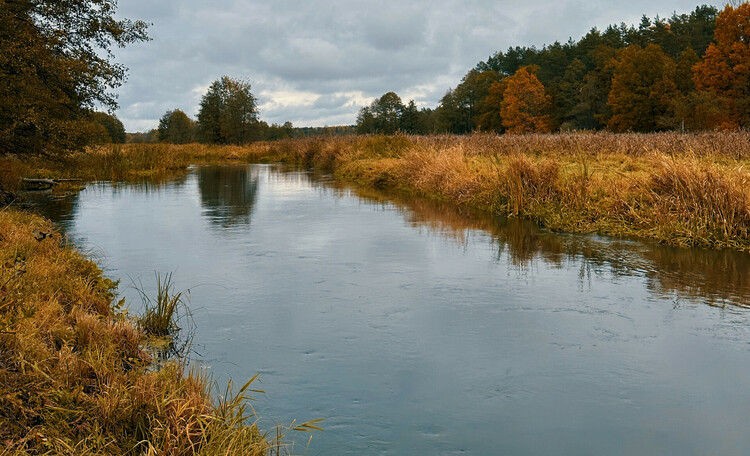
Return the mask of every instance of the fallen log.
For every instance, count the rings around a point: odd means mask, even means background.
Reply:
[[[58,178],[54,179],[48,178],[22,178],[22,182],[28,186],[34,186],[41,189],[51,188],[55,185],[62,182],[78,182],[82,179],[72,178]]]

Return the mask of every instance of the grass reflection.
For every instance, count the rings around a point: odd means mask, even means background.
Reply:
[[[750,255],[732,250],[716,250],[679,248],[660,245],[654,242],[614,239],[591,235],[560,234],[541,229],[532,222],[516,218],[507,218],[422,198],[329,182],[326,184],[342,194],[349,191],[374,205],[394,205],[410,226],[428,231],[451,239],[461,245],[467,242],[471,231],[488,232],[495,247],[498,261],[505,258],[515,267],[526,269],[539,261],[552,268],[579,267],[582,283],[593,275],[614,278],[640,275],[647,279],[649,291],[660,296],[675,296],[704,302],[711,305],[750,307]]]

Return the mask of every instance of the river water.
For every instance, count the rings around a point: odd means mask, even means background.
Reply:
[[[349,189],[324,176],[267,165],[192,167],[185,176],[159,184],[91,184],[77,196],[40,203],[41,211],[55,221],[82,250],[92,255],[111,277],[122,279],[120,290],[134,313],[141,306],[131,282],[154,290],[154,272],[172,273],[178,289],[188,289],[196,327],[192,358],[207,368],[221,385],[231,379],[240,384],[259,372],[265,394],[254,395],[261,428],[324,417],[324,432],[315,433],[308,447],[308,434],[291,434],[295,454],[358,455],[537,455],[750,454],[750,309],[750,256],[736,252],[675,249],[648,243],[544,232],[530,223],[463,211],[422,200]]]

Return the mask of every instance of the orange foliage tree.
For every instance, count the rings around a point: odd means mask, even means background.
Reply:
[[[483,101],[484,111],[478,115],[476,123],[477,127],[480,131],[488,131],[501,132],[503,129],[502,118],[500,112],[503,100],[503,94],[507,87],[507,78],[501,81],[497,81],[492,83],[488,90],[488,94]]]
[[[644,48],[635,45],[624,49],[615,64],[611,88],[607,102],[613,113],[607,124],[608,129],[618,132],[631,131],[653,131],[668,128],[673,121],[673,111],[672,102],[678,92],[674,79],[675,71],[675,62],[663,52],[659,45],[650,44]]]
[[[544,86],[534,74],[536,67],[521,67],[515,74],[505,79],[507,86],[503,94],[500,113],[502,124],[508,133],[550,132],[552,128],[552,122],[549,114],[552,108],[551,97],[546,94]]]
[[[702,62],[697,63],[693,68],[695,85],[698,90],[710,92],[728,104],[729,111],[723,121],[713,126],[723,128],[750,127],[750,3],[745,2],[735,8],[729,5],[717,16],[715,35],[715,42],[710,44]]]

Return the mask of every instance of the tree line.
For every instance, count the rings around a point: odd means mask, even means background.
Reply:
[[[713,6],[700,6],[688,14],[674,15],[668,19],[643,17],[638,26],[612,25],[601,31],[594,27],[578,41],[558,42],[539,49],[532,47],[512,47],[504,52],[498,52],[478,64],[466,74],[457,86],[447,91],[436,108],[418,108],[413,100],[405,105],[396,93],[388,92],[360,110],[356,125],[358,133],[392,133],[398,131],[419,134],[446,133],[461,134],[476,131],[516,133],[606,129],[617,132],[636,131],[727,129],[748,128],[750,124],[750,3],[744,2],[736,6],[728,5],[720,12]]]
[[[122,123],[114,116],[94,109],[114,110],[117,106],[114,90],[124,82],[127,69],[112,61],[111,49],[149,40],[145,22],[116,18],[117,0],[15,0],[0,2],[0,81],[4,82],[0,99],[0,155],[33,153],[62,154],[96,142],[157,141],[176,143],[199,141],[215,144],[236,144],[297,136],[403,132],[419,134],[444,133],[461,134],[476,131],[521,133],[569,130],[653,131],[668,130],[736,129],[750,127],[750,3],[727,5],[721,12],[713,6],[700,6],[688,14],[675,14],[668,19],[643,17],[638,26],[612,25],[601,31],[594,28],[578,41],[558,42],[540,48],[516,46],[494,54],[471,69],[455,88],[448,90],[435,108],[419,108],[413,100],[406,103],[390,91],[360,110],[355,127],[296,128],[290,123],[270,125],[259,119],[257,101],[247,80],[223,77],[213,82],[202,99],[196,119],[191,119],[179,108],[164,113],[155,132],[125,135]]]
[[[315,136],[339,136],[355,133],[353,126],[320,127],[295,127],[288,121],[283,124],[269,124],[259,118],[258,114],[257,99],[251,94],[251,85],[246,81],[225,76],[213,83],[202,98],[196,120],[192,119],[179,109],[169,110],[161,117],[157,130],[144,134],[131,136],[131,142],[163,142],[175,144],[183,144],[193,142],[240,145],[259,140],[276,140],[296,137]]]

